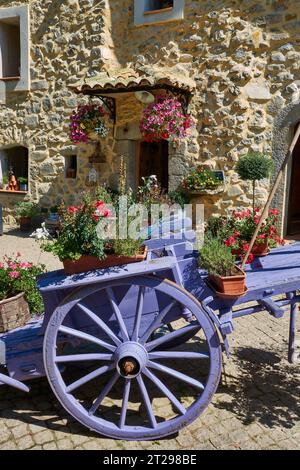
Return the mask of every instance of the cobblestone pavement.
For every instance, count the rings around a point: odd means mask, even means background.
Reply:
[[[269,315],[263,313],[237,320],[235,333],[231,337],[232,358],[228,359],[224,358],[224,368],[222,380],[211,404],[201,417],[177,435],[159,441],[149,442],[135,442],[117,441],[100,437],[84,428],[67,415],[53,395],[45,379],[32,382],[32,389],[29,395],[4,387],[0,387],[0,450],[9,449],[143,449],[155,450],[180,449],[300,449],[300,368],[287,363],[288,314],[284,319],[277,320]],[[5,247],[6,254],[17,248],[34,260],[38,253],[38,246],[30,240],[20,239],[5,236],[0,238],[0,255]],[[54,259],[44,259],[50,266],[54,267]]]

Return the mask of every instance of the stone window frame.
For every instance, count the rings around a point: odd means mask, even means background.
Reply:
[[[140,26],[149,25],[157,23],[161,23],[173,21],[179,21],[184,19],[185,0],[174,0],[173,7],[169,7],[161,10],[149,11],[147,7],[149,0],[134,0],[134,22],[135,26]]]
[[[73,181],[78,179],[78,173],[79,167],[78,163],[79,151],[78,147],[71,145],[70,146],[64,147],[61,151],[61,155],[63,156],[64,160],[64,179],[70,180],[74,180]],[[67,165],[69,158],[73,156],[76,156],[76,176],[74,177],[68,177],[67,174],[67,169],[70,167]]]
[[[30,20],[29,5],[21,5],[13,7],[0,8],[0,21],[2,20],[19,17],[20,25],[20,77],[16,80],[7,80],[0,77],[0,87],[2,88],[7,86],[11,83],[10,87],[12,87],[13,91],[30,91]]]
[[[3,170],[2,165],[2,161],[3,153],[7,150],[12,149],[16,149],[21,148],[26,149],[27,153],[26,152],[27,166],[27,175],[21,175],[23,177],[27,177],[27,190],[25,191],[21,190],[17,191],[10,191],[3,188],[0,188],[0,194],[3,193],[10,196],[26,194],[30,192],[30,183],[31,185],[30,178],[30,150],[28,146],[28,145],[21,143],[11,143],[13,144],[4,145],[0,147],[0,179],[2,182]],[[15,177],[20,176],[20,175],[15,175],[17,176]]]

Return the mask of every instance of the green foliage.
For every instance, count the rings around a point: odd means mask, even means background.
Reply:
[[[185,178],[182,183],[182,186],[185,190],[196,191],[207,189],[214,189],[218,187],[222,183],[220,179],[217,177],[213,171],[207,168],[202,166],[198,166],[198,167],[190,172]]]
[[[235,258],[232,254],[230,249],[218,238],[206,237],[203,247],[199,251],[199,264],[201,268],[207,271],[210,275],[229,276],[233,275],[235,272]]]
[[[241,179],[244,180],[257,181],[269,177],[273,169],[273,163],[271,159],[260,153],[249,153],[249,154],[242,156],[239,160],[236,166],[236,170]]]
[[[19,183],[20,184],[24,184],[24,185],[28,183],[28,178],[22,177],[18,177],[17,179]]]
[[[98,199],[99,190],[95,196],[90,193],[83,194],[82,203],[78,206],[71,206],[66,208],[63,204],[60,209],[61,224],[57,240],[44,242],[41,246],[44,251],[51,252],[55,255],[62,261],[65,259],[77,260],[83,255],[92,255],[102,259],[105,257],[104,250],[104,241],[98,238],[96,230],[97,225],[101,218],[105,218],[109,216],[110,212],[106,207],[105,203],[102,199]]]
[[[164,204],[171,205],[171,201],[167,193],[163,191],[160,184],[157,179],[155,175],[150,176],[142,179],[142,185],[138,187],[137,194],[137,202],[143,204],[149,212],[151,209],[151,204]]]
[[[113,252],[117,255],[130,256],[134,256],[140,253],[143,240],[138,239],[138,240],[127,238],[129,239],[119,239],[113,240],[112,244],[113,246]]]
[[[4,256],[4,262],[0,264],[0,300],[8,299],[22,292],[25,292],[25,298],[29,305],[30,310],[32,314],[39,314],[43,312],[44,306],[42,298],[36,286],[36,277],[45,271],[45,265],[34,265],[31,263],[19,261],[20,254],[13,258]]]
[[[172,204],[177,204],[181,206],[183,208],[185,204],[188,204],[190,200],[189,196],[187,194],[184,190],[180,189],[178,190],[176,190],[168,192],[168,197],[169,197]]]
[[[39,209],[37,205],[37,204],[34,203],[29,201],[22,201],[17,204],[15,209],[17,217],[28,217],[30,218],[35,216],[39,213]]]

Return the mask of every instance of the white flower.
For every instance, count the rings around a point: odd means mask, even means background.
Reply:
[[[41,228],[39,228],[34,232],[29,236],[38,240],[44,240],[52,238],[50,234],[46,228],[46,225],[44,221],[41,225]]]

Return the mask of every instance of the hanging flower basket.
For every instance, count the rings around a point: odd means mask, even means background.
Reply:
[[[157,96],[155,102],[148,105],[144,110],[140,125],[140,129],[143,139],[148,142],[157,142],[163,140],[174,141],[182,139],[186,137],[189,129],[193,126],[193,121],[191,117],[183,112],[181,103],[175,98],[163,96]]]
[[[70,127],[70,138],[72,142],[76,144],[81,143],[85,143],[96,140],[100,138],[106,138],[109,131],[107,126],[105,120],[108,114],[103,107],[98,105],[91,104],[89,105],[79,105],[76,111],[73,112],[70,118],[71,122]]]

